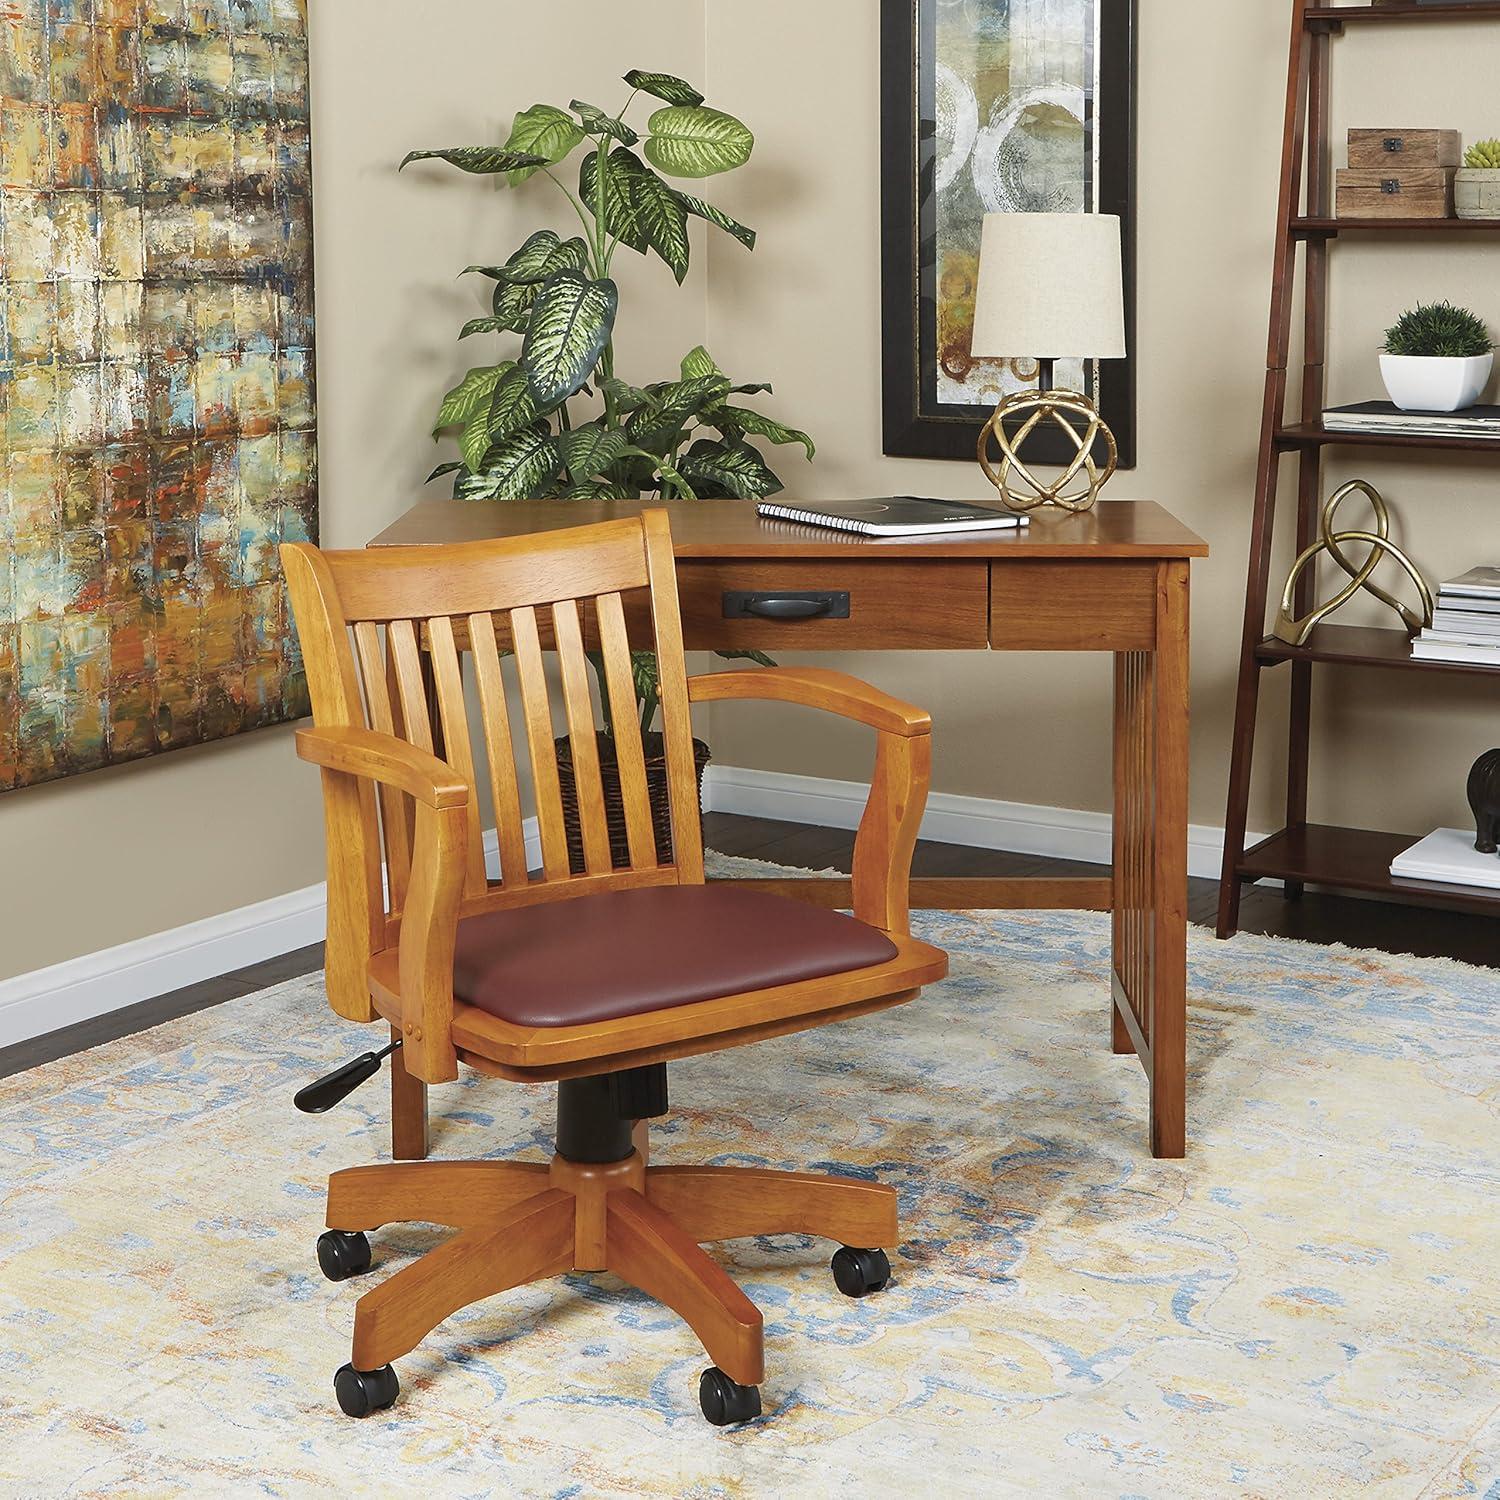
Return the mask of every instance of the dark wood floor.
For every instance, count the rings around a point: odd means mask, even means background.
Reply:
[[[1397,953],[1451,957],[1483,966],[1500,967],[1500,923],[1490,917],[1397,905],[1315,892],[1288,903],[1276,888],[1250,887],[1243,896],[1243,931]],[[322,945],[315,945],[0,1051],[0,1078],[170,1021],[322,967]],[[719,852],[806,868],[849,868],[853,833],[714,812],[704,818],[706,842]],[[1005,877],[1097,875],[1100,866],[935,843],[921,843],[913,866],[916,874],[934,877]],[[1190,881],[1189,920],[1211,928],[1216,915],[1217,887],[1211,880]]]

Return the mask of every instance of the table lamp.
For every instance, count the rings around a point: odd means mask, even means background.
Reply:
[[[972,344],[975,358],[1030,358],[1039,361],[1039,391],[1022,391],[1002,400],[981,434],[978,460],[1008,508],[1023,513],[1050,504],[1074,513],[1089,510],[1118,465],[1117,441],[1089,395],[1053,388],[1055,360],[1066,358],[1100,359],[1126,356],[1120,219],[1116,216],[1078,213],[1043,214],[993,213],[984,216]],[[1062,430],[1078,451],[1056,481],[1048,485],[1034,475],[1019,455],[1028,437],[1044,422]],[[1102,436],[1108,456],[1102,469],[1095,461],[1093,449]],[[990,460],[992,437],[1002,453],[998,469]]]

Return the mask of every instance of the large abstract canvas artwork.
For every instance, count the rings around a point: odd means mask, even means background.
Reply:
[[[3,283],[0,373],[5,455],[0,504],[0,790],[21,787],[304,716],[308,697],[278,564],[279,542],[316,538],[311,193],[304,0],[0,0],[0,279]]]
[[[883,0],[885,340],[885,452],[907,456],[974,457],[980,427],[1001,399],[1038,382],[1035,359],[977,359],[970,352],[982,220],[986,213],[1107,212],[1123,217],[1129,274],[1132,141],[1132,0]],[[1128,462],[1133,444],[1133,396],[1129,366],[1062,361],[1056,372],[1058,383],[1093,394],[1116,433]],[[1025,266],[1005,270],[1022,285]]]

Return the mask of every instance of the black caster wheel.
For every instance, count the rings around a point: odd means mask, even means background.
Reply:
[[[339,1406],[346,1416],[363,1418],[372,1412],[389,1408],[396,1400],[399,1393],[399,1382],[393,1367],[388,1364],[375,1371],[360,1372],[347,1363],[337,1371],[334,1378],[334,1387]]]
[[[717,1367],[711,1367],[700,1376],[699,1392],[700,1404],[704,1417],[715,1426],[729,1426],[748,1422],[760,1416],[762,1411],[759,1387],[738,1384]]]
[[[360,1275],[368,1271],[371,1265],[371,1249],[367,1236],[362,1232],[353,1233],[331,1230],[322,1234],[317,1241],[317,1256],[321,1270],[328,1280],[338,1282]]]
[[[831,1268],[838,1290],[848,1297],[857,1298],[882,1291],[888,1283],[891,1271],[889,1262],[884,1250],[843,1247],[833,1254]]]

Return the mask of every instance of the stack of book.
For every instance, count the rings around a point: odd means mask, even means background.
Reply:
[[[1396,857],[1389,868],[1394,879],[1455,884],[1500,889],[1500,858],[1493,854],[1481,854],[1476,849],[1475,831],[1444,828],[1436,831]]]
[[[1440,586],[1433,624],[1413,641],[1412,656],[1418,660],[1500,666],[1500,566],[1479,566]]]
[[[1406,412],[1389,401],[1371,401],[1324,410],[1323,425],[1328,431],[1389,435],[1402,435],[1494,440],[1500,443],[1500,406],[1476,406],[1453,412]]]

